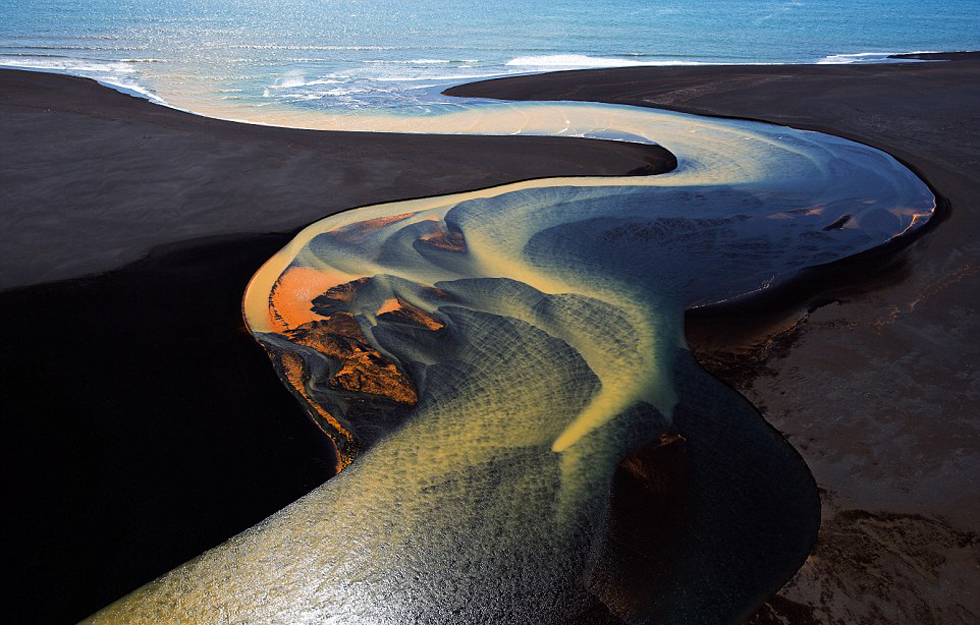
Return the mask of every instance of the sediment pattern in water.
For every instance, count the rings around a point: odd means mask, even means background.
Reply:
[[[284,381],[336,445],[341,474],[283,511],[105,609],[90,622],[409,623],[736,623],[776,590],[803,562],[815,536],[820,514],[815,485],[803,461],[742,397],[701,370],[685,346],[682,311],[771,288],[803,271],[872,248],[923,225],[936,206],[928,187],[892,158],[874,149],[831,136],[760,124],[608,106],[524,104],[477,108],[423,121],[449,131],[583,135],[658,142],[679,158],[675,171],[642,178],[555,178],[445,196],[370,206],[335,215],[309,226],[255,275],[244,298],[245,319]]]

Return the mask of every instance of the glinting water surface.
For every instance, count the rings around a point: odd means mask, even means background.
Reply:
[[[980,49],[980,11],[975,0],[822,0],[818,1],[718,0],[705,2],[666,0],[475,0],[177,0],[163,3],[156,0],[0,0],[0,65],[66,71],[152,93],[172,104],[192,110],[249,109],[272,107],[343,110],[428,104],[443,101],[437,94],[446,86],[485,77],[561,69],[651,64],[868,62],[902,51]]]

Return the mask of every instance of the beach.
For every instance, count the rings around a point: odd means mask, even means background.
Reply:
[[[430,195],[553,175],[652,173],[671,167],[669,156],[649,147],[577,139],[412,136],[289,130],[209,120],[137,100],[80,79],[20,72],[2,72],[3,210],[9,224],[4,241],[2,314],[12,332],[3,366],[14,393],[4,393],[19,444],[6,461],[31,475],[13,487],[19,533],[29,537],[14,555],[24,573],[11,582],[38,621],[69,623],[266,516],[330,476],[330,453],[243,328],[238,305],[247,279],[298,228],[333,211],[382,201]],[[970,622],[980,609],[968,603],[976,583],[977,501],[976,347],[978,136],[978,61],[959,57],[949,63],[826,67],[636,68],[558,73],[501,80],[452,89],[449,94],[518,99],[574,99],[660,107],[696,113],[759,119],[837,134],[883,149],[915,168],[945,201],[942,220],[915,240],[798,282],[773,305],[689,311],[689,340],[702,364],[738,388],[803,455],[822,490],[824,522],[815,552],[798,575],[753,622]],[[42,602],[51,587],[68,588],[57,603]],[[131,178],[150,180],[133,189]]]

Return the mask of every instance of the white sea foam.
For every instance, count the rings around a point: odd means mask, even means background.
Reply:
[[[233,44],[225,47],[233,49],[264,50],[313,50],[336,51],[378,51],[402,49],[410,49],[406,47],[372,45],[354,46],[290,45],[237,44]]]
[[[408,82],[431,81],[442,81],[465,80],[481,79],[501,76],[506,73],[496,72],[489,73],[449,75],[406,76],[397,76],[379,77],[372,79],[379,82]]]
[[[473,63],[478,62],[478,59],[430,59],[425,58],[421,59],[397,60],[377,59],[367,60],[363,63],[376,64],[390,64],[399,65],[403,64],[418,65],[446,64],[457,63]]]
[[[828,55],[817,61],[817,64],[843,64],[862,63],[888,61],[892,62],[903,60],[890,58],[896,55],[909,54],[924,54],[933,53],[933,51],[910,51],[908,52],[863,52],[857,53],[835,54]]]
[[[93,79],[105,86],[125,94],[146,99],[157,104],[166,105],[167,103],[152,90],[141,82],[137,73],[132,64],[125,61],[96,61],[77,59],[25,58],[13,58],[7,57],[0,62],[0,68],[29,70],[38,72],[70,75]]]
[[[511,59],[505,65],[532,68],[596,68],[630,66],[648,66],[695,65],[702,65],[706,63],[694,61],[639,60],[632,58],[596,57],[578,54],[561,54],[557,55],[522,56]]]
[[[28,69],[53,70],[68,73],[96,72],[103,73],[119,73],[128,74],[136,71],[131,65],[123,61],[98,61],[66,58],[57,60],[49,57],[44,58],[13,58],[4,60],[4,65]]]

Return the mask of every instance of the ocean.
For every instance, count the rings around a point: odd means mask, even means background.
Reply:
[[[839,63],[874,62],[893,52],[980,49],[980,0],[696,0],[469,0],[465,2],[431,0],[0,0],[0,66],[64,72],[89,77],[193,111],[275,109],[348,111],[426,106],[444,101],[440,91],[453,84],[497,76],[573,68],[712,63]]]

